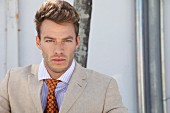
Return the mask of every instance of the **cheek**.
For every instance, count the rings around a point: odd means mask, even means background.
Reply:
[[[50,55],[50,53],[49,49],[41,47],[43,48],[41,49],[43,57],[47,59]]]
[[[42,55],[44,59],[47,59],[48,57],[48,55],[43,51],[42,50]]]
[[[70,48],[67,50],[68,53],[71,57],[74,56],[75,52],[76,52],[76,48],[74,47]]]

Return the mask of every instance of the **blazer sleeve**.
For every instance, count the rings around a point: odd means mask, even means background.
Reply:
[[[10,113],[10,107],[8,93],[8,88],[9,74],[10,76],[9,72],[10,71],[8,71],[5,77],[0,83],[0,113]]]
[[[103,113],[128,113],[128,112],[127,108],[124,107],[120,93],[118,87],[116,80],[112,79],[111,79],[107,89],[106,96],[105,100],[104,111]]]

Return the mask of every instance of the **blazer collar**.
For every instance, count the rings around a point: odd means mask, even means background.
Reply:
[[[31,70],[31,72],[28,76],[28,82],[29,86],[28,87],[30,91],[30,94],[32,98],[33,104],[34,102],[35,108],[36,108],[38,113],[43,113],[41,102],[40,96],[41,90],[43,83],[42,79],[40,82],[38,79],[38,71],[39,65],[32,65]]]
[[[84,71],[83,67],[82,67],[77,63],[76,62],[76,66],[71,79],[66,93],[62,103],[61,108],[59,112],[60,113],[66,113],[72,106],[76,101],[78,98],[82,93],[85,88],[86,84],[87,86],[86,76],[87,76],[85,71]]]

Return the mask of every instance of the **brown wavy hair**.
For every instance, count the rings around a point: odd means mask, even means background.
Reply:
[[[34,20],[36,28],[37,33],[39,38],[40,38],[40,31],[41,33],[40,29],[42,22],[46,19],[48,19],[58,24],[66,22],[70,22],[73,23],[75,29],[75,33],[77,37],[78,36],[79,30],[79,22],[80,18],[77,11],[76,11],[74,7],[67,2],[62,0],[47,0],[47,1],[42,4],[42,5],[37,11],[35,15],[35,19]]]

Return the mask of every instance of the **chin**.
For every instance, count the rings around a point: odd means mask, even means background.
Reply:
[[[63,68],[56,68],[58,69],[54,69],[53,72],[58,73],[65,73],[67,69]]]

